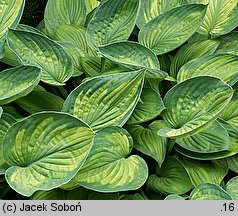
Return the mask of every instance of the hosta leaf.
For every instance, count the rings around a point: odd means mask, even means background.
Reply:
[[[86,9],[85,0],[60,0],[62,1],[54,0],[49,0],[47,3],[44,16],[44,21],[47,29],[51,35],[55,35],[54,34],[58,26],[66,24],[77,26],[81,26],[83,25],[86,18],[86,13],[87,13]]]
[[[128,132],[121,128],[117,127],[106,127],[108,128],[101,129],[96,135],[94,139],[94,145],[91,151],[87,160],[81,169],[77,174],[74,179],[78,181],[81,186],[97,191],[102,192],[111,192],[133,190],[140,188],[144,184],[146,180],[148,175],[148,171],[147,166],[145,162],[141,157],[134,155],[129,156],[130,153],[133,146],[133,141],[131,137]]]
[[[86,54],[79,46],[76,46],[70,43],[62,42],[58,42],[63,49],[67,52],[71,59],[74,67],[72,77],[79,76],[83,73],[81,63],[81,57],[87,56],[87,52]]]
[[[25,196],[31,196],[36,190],[47,190],[55,188],[67,182],[73,178],[85,161],[91,148],[94,134],[92,130],[83,122],[67,114],[52,112],[43,112],[31,116],[13,125],[7,132],[3,142],[4,158],[10,167],[6,172],[6,178],[10,186],[19,193]]]
[[[135,72],[99,76],[91,79],[83,83],[79,86],[69,95],[64,104],[63,111],[72,114],[78,118],[83,120],[91,126],[94,130],[111,125],[118,125],[122,126],[127,121],[135,107],[139,99],[142,90],[144,73],[143,71],[133,71]]]
[[[15,28],[18,24],[21,18],[23,12],[25,1],[26,0],[1,0],[0,3],[0,21],[1,19],[0,28],[0,58],[1,58],[3,54],[2,51],[6,35],[9,28]]]
[[[164,200],[185,200],[185,198],[176,194],[173,194],[166,196]]]
[[[34,193],[31,197],[31,200],[87,200],[89,195],[89,191],[81,187],[70,191],[63,190],[58,188],[48,191],[38,191]]]
[[[22,64],[20,60],[15,53],[11,50],[7,44],[8,43],[5,43],[3,48],[4,52],[4,57],[0,59],[0,61],[6,64],[13,66],[18,66],[22,65]]]
[[[216,53],[225,54],[231,54],[238,55],[238,32],[237,31],[233,32],[232,32],[220,38],[222,39],[220,44],[217,50],[216,49]]]
[[[209,2],[206,15],[203,23],[199,29],[198,30],[199,33],[208,35],[209,34],[219,36],[217,35],[222,35],[228,33],[232,30],[237,26],[238,13],[238,9],[237,0],[211,0],[207,1]]]
[[[159,167],[161,166],[165,158],[166,153],[167,151],[168,143],[168,139],[166,138],[160,137],[157,133],[158,130],[166,126],[165,122],[161,121],[162,120],[158,120],[153,122],[149,125],[150,126],[144,127],[140,125],[129,125],[127,129],[132,136],[134,141],[134,148],[140,151],[144,154],[148,155],[155,159],[158,163]]]
[[[5,172],[9,167],[3,157],[3,150],[2,143],[7,130],[9,129],[11,125],[15,123],[17,121],[10,115],[5,113],[1,116],[0,121],[0,175],[4,174]]]
[[[102,64],[101,60],[103,60],[99,57],[84,57],[86,58],[81,58],[80,60],[83,71],[87,76],[92,77],[99,76],[103,71]],[[110,70],[112,68],[116,67],[116,64],[111,61],[110,61],[106,59],[105,62],[104,66],[104,70]]]
[[[238,131],[238,105],[237,107],[238,101],[238,93],[235,92],[233,97],[231,101],[228,105],[227,107],[221,115],[220,118],[221,118],[227,122],[231,125],[235,127]]]
[[[141,3],[141,7],[140,9],[138,18],[136,23],[139,28],[141,28],[151,20],[157,16],[164,13],[165,12],[172,9],[172,8],[177,7],[187,2],[185,1],[187,0],[175,0],[171,1],[165,0],[142,0]]]
[[[146,200],[141,194],[137,193],[133,195],[129,195],[129,194],[123,197],[122,200]]]
[[[231,87],[221,80],[217,78],[208,76],[201,76],[199,77],[195,77],[187,80],[174,86],[171,90],[167,92],[164,98],[164,102],[166,110],[162,112],[162,117],[174,127],[172,128],[165,128],[159,131],[159,135],[167,137],[179,137],[193,134],[207,125],[213,120],[217,118],[219,114],[223,111],[228,104],[233,95],[233,91]]]
[[[208,56],[204,56],[193,60],[184,65],[180,70],[177,78],[179,83],[180,82],[181,82],[192,77],[198,76],[202,76],[206,75],[219,77],[221,79],[226,82],[230,85],[234,85],[238,80],[238,56],[227,54],[215,54]]]
[[[203,20],[206,10],[207,6],[203,5],[198,5],[193,4],[189,5],[185,5],[178,7],[166,12],[161,15],[156,17],[149,22],[143,27],[139,33],[138,38],[140,43],[154,51],[157,55],[165,53],[170,51],[178,47],[186,41],[189,37],[193,35]]]
[[[188,175],[184,167],[179,160],[173,157],[167,157],[159,171],[159,176],[158,176],[154,174],[150,176],[147,182],[147,186],[152,190],[158,193],[165,194],[165,195],[172,194],[179,194],[177,195],[183,194],[189,191],[192,187],[192,185]]]
[[[178,72],[181,67],[186,63],[192,60],[202,56],[213,54],[219,45],[219,40],[211,39],[212,40],[199,41],[194,43],[190,43],[183,46],[179,49],[171,63],[170,70],[170,75],[176,78]]]
[[[224,151],[213,153],[199,153],[193,152],[181,147],[182,146],[176,145],[175,148],[176,151],[180,154],[189,158],[199,160],[216,160],[226,158],[236,154],[236,152],[230,151]]]
[[[43,111],[61,111],[63,106],[64,100],[58,96],[55,95],[49,92],[43,91],[36,91],[34,90],[26,96],[19,99],[14,102],[18,104],[18,105],[31,114],[32,114]]]
[[[9,46],[14,53],[19,57],[23,64],[28,65],[36,66],[42,69],[42,73],[41,80],[49,84],[54,85],[63,85],[71,76],[73,72],[73,67],[71,59],[64,49],[59,45],[50,39],[43,36],[39,34],[17,30],[10,30],[8,34],[8,42]]]
[[[121,42],[110,44],[104,47],[99,48],[100,53],[111,60],[119,63],[140,68],[160,69],[160,65],[158,60],[155,54],[149,49],[140,44],[135,42],[131,42],[127,41],[128,42]]]
[[[20,66],[14,68],[8,69],[1,72],[0,81],[0,104],[6,104],[17,99],[26,95],[31,92],[34,88],[38,84],[40,80],[41,72],[39,68],[28,66]]]
[[[212,124],[206,129],[201,132],[194,135],[176,139],[176,142],[182,147],[190,151],[196,152],[199,153],[210,153],[223,151],[228,150],[230,150],[231,146],[230,139],[229,135],[225,128],[217,121],[216,121]]]
[[[135,25],[140,3],[140,0],[108,0],[99,6],[97,10],[89,24],[87,31],[87,39],[91,47],[98,47],[106,45],[110,43],[117,42],[128,39]]]
[[[87,13],[89,13],[99,5],[101,3],[97,0],[83,0],[85,1],[85,5],[86,7]]]
[[[198,186],[191,192],[190,197],[191,200],[232,200],[232,198],[224,189],[219,186],[215,184],[207,183],[203,183]]]
[[[228,173],[228,169],[227,164],[223,164],[215,162],[211,161],[203,162],[205,161],[200,161],[192,160],[187,158],[183,158],[181,161],[187,171],[192,183],[195,187],[203,183],[212,183],[220,185],[223,179],[227,174]]]
[[[230,157],[228,157],[226,158],[229,168],[230,169],[235,172],[238,173],[238,154],[235,155]]]
[[[153,119],[157,117],[165,108],[161,97],[160,94],[151,88],[144,88],[141,95],[140,99],[136,107],[131,116],[127,122],[127,124],[135,124],[145,122]]]
[[[97,56],[97,53],[93,50],[89,46],[86,40],[86,29],[83,27],[79,27],[68,25],[60,25],[56,30],[54,38],[60,41],[69,43],[74,45],[75,46],[79,46],[87,55],[92,56]]]
[[[234,200],[238,200],[238,176],[237,176],[233,178],[228,181],[224,189],[225,189],[227,193],[229,193]]]

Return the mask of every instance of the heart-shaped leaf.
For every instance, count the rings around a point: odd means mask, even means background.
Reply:
[[[232,30],[237,26],[238,13],[238,9],[237,0],[210,0],[207,2],[209,2],[207,10],[204,21],[201,26],[198,30],[199,33],[207,35],[209,34],[215,36],[223,35],[230,32]]]
[[[143,27],[139,33],[138,38],[139,42],[153,51],[158,55],[168,52],[178,47],[184,43],[189,37],[193,35],[198,28],[202,22],[206,11],[207,6],[203,5],[193,4],[188,4],[190,5],[185,5],[175,8],[160,15],[156,17],[149,22]]]
[[[235,127],[238,131],[238,105],[237,107],[238,99],[238,94],[235,92],[233,97],[231,101],[228,105],[227,107],[221,115],[220,118],[221,118],[227,122],[231,125]]]
[[[157,16],[176,7],[181,6],[181,5],[186,3],[186,0],[175,0],[171,1],[165,0],[141,0],[141,5],[139,13],[136,24],[140,29],[151,20]]]
[[[40,80],[41,74],[41,72],[39,68],[28,66],[21,66],[13,68],[12,68],[5,70],[1,72],[0,81],[0,104],[6,104],[17,99],[26,95],[32,91],[38,84]]]
[[[171,63],[170,70],[170,75],[176,78],[179,70],[183,65],[192,60],[202,56],[206,56],[214,53],[220,43],[219,40],[213,39],[209,39],[211,40],[200,41],[192,43],[187,44],[182,46],[178,51],[173,59]]]
[[[228,171],[228,167],[226,163],[219,163],[216,161],[208,161],[208,162],[192,160],[187,158],[183,158],[181,161],[187,171],[192,183],[195,187],[203,183],[212,183],[220,185],[224,177],[227,175]]]
[[[123,64],[136,67],[143,68],[160,69],[160,65],[158,60],[156,56],[149,48],[145,47],[139,43],[126,41],[127,42],[121,42],[110,44],[104,47],[99,48],[100,53],[107,58],[108,58],[113,61]]]
[[[90,125],[93,129],[97,130],[97,129],[111,125],[118,125],[122,126],[128,120],[138,101],[142,90],[144,73],[143,71],[133,71],[135,72],[99,76],[91,79],[83,83],[79,86],[69,95],[64,104],[63,111],[72,114],[78,118],[83,120]]]
[[[85,0],[60,0],[62,1],[54,0],[48,0],[47,3],[44,16],[44,20],[46,27],[48,31],[51,35],[54,35],[57,28],[59,26],[66,24],[68,24],[76,26],[81,26],[84,24],[86,17],[86,12],[87,14]]]
[[[190,200],[232,200],[232,198],[224,189],[219,186],[215,184],[207,183],[203,183],[198,186],[191,192],[190,196]]]
[[[99,6],[88,26],[87,31],[87,39],[91,47],[97,47],[104,46],[111,43],[126,40],[128,39],[135,25],[136,20],[138,13],[140,4],[140,0],[108,0]]]
[[[225,128],[217,121],[216,121],[212,124],[206,129],[199,133],[195,134],[194,135],[176,139],[176,142],[182,147],[190,151],[196,152],[199,153],[210,153],[223,151],[230,150],[231,148],[231,144],[229,135]]]
[[[215,54],[208,56],[204,56],[193,60],[184,65],[180,70],[177,78],[179,83],[180,82],[181,82],[192,77],[199,76],[203,76],[205,75],[218,77],[232,86],[233,85],[238,81],[238,56],[226,54]]]
[[[189,191],[192,187],[192,185],[188,175],[184,167],[179,160],[173,157],[167,157],[162,166],[160,170],[158,170],[158,175],[152,174],[149,178],[147,182],[147,184],[148,188],[158,193],[167,194],[165,195],[172,194],[179,194],[177,195],[183,194]]]
[[[225,189],[227,193],[229,193],[234,200],[238,200],[238,176],[237,176],[233,178],[228,181],[224,189]]]
[[[221,112],[225,109],[233,95],[233,91],[231,87],[221,80],[217,78],[208,76],[201,76],[192,78],[178,84],[171,89],[167,92],[164,98],[164,102],[166,110],[162,112],[162,117],[175,128],[166,128],[162,129],[158,132],[160,136],[169,137],[179,137],[193,134],[197,131],[202,129],[212,121],[216,119]]]
[[[153,122],[149,125],[150,126],[144,127],[140,125],[131,125],[127,128],[129,132],[132,136],[134,141],[134,148],[140,151],[144,154],[148,155],[155,159],[158,163],[158,166],[161,167],[166,155],[168,144],[168,139],[166,138],[160,137],[157,133],[157,131],[166,126],[165,122],[161,121],[162,120],[158,120]]]
[[[41,80],[49,84],[54,85],[63,85],[71,76],[73,72],[73,67],[72,60],[66,52],[61,46],[50,39],[44,36],[35,33],[17,30],[10,30],[8,34],[8,39],[7,37],[8,44],[10,48],[19,58],[23,64],[28,65],[36,66],[42,69],[42,73]]]
[[[136,107],[131,116],[127,122],[127,124],[136,124],[149,121],[157,117],[165,108],[161,97],[160,94],[151,88],[143,88],[141,96],[139,101]]]
[[[4,174],[7,169],[8,168],[9,168],[8,164],[6,162],[3,157],[3,148],[2,143],[7,130],[9,129],[11,125],[15,123],[17,121],[10,115],[5,113],[1,115],[0,122],[0,175]]]
[[[6,161],[10,167],[5,173],[6,179],[11,187],[19,193],[25,196],[31,196],[36,190],[47,190],[55,188],[67,182],[74,177],[85,161],[91,149],[94,133],[85,123],[69,115],[55,112],[42,112],[31,116],[12,125],[10,129],[7,132],[3,144],[3,153]]]
[[[1,0],[0,3],[0,21],[1,19],[0,28],[0,60],[3,55],[2,50],[3,52],[3,47],[7,32],[9,28],[15,28],[18,24],[21,18],[23,11],[25,3],[25,0],[10,0],[4,1],[6,0]]]
[[[128,157],[132,149],[133,145],[133,141],[131,136],[123,129],[119,127],[108,127],[102,129],[96,133],[94,140],[93,148],[92,149],[87,160],[81,169],[77,174],[74,179],[82,186],[96,191],[103,192],[111,192],[133,190],[140,188],[145,182],[148,176],[148,169],[146,164],[144,160],[140,157],[136,155],[132,155]]]

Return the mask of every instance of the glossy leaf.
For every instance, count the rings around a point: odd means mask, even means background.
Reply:
[[[164,162],[161,168],[158,172],[158,176],[154,174],[150,176],[147,182],[147,186],[152,190],[158,193],[169,195],[167,194],[179,194],[177,195],[183,194],[189,191],[192,187],[192,185],[188,175],[184,167],[179,160],[173,157],[167,157],[167,158]]]
[[[201,26],[198,30],[199,33],[203,34],[208,35],[208,34],[216,36],[223,35],[230,32],[232,30],[237,26],[238,13],[238,9],[237,0],[208,0],[209,4],[208,5],[207,10],[204,21]]]
[[[18,24],[21,18],[23,11],[25,3],[25,0],[1,0],[0,3],[0,21],[1,19],[0,28],[0,58],[2,57],[3,53],[2,53],[5,40],[6,36],[7,33],[9,28],[15,28]]]
[[[140,151],[144,154],[148,155],[155,159],[160,167],[161,167],[166,155],[168,144],[168,139],[166,138],[160,137],[157,133],[157,131],[166,126],[165,122],[164,122],[160,120],[156,120],[158,121],[153,121],[149,126],[145,127],[141,125],[129,125],[127,129],[132,136],[134,141],[134,148]]]
[[[161,97],[160,94],[151,88],[144,88],[142,91],[142,93],[140,99],[131,116],[127,122],[127,124],[136,124],[149,121],[157,117],[165,108]]]
[[[159,135],[167,137],[179,137],[187,135],[191,135],[200,130],[217,118],[219,114],[223,111],[228,104],[233,95],[233,91],[231,87],[218,78],[207,76],[201,76],[199,77],[195,77],[178,84],[171,89],[166,94],[164,98],[164,103],[166,107],[166,110],[162,112],[162,117],[169,123],[174,127],[172,128],[166,128],[159,131]]]
[[[219,186],[215,184],[208,183],[205,183],[201,184],[194,189],[190,195],[190,199],[193,200],[232,200],[232,198],[224,189]]]
[[[225,189],[228,194],[229,192],[229,194],[234,200],[238,200],[238,176],[237,176],[233,178],[228,181],[224,189]]]
[[[227,164],[220,163],[211,161],[206,162],[202,161],[198,161],[185,158],[184,157],[181,161],[187,171],[192,183],[195,187],[203,183],[213,183],[219,185],[220,185],[223,179],[227,174],[228,172],[228,168]]]
[[[114,192],[121,191],[134,190],[140,188],[145,182],[147,178],[148,174],[148,169],[146,164],[144,160],[140,157],[136,155],[129,155],[133,146],[133,141],[131,136],[123,129],[119,127],[109,127],[102,129],[96,133],[94,140],[94,144],[92,149],[87,160],[81,169],[77,174],[74,179],[82,186],[96,191],[103,192]]]
[[[87,31],[87,39],[91,47],[97,47],[104,46],[111,43],[122,41],[128,39],[135,25],[136,20],[138,13],[140,4],[140,0],[108,0],[99,6],[88,26]]]
[[[179,83],[180,82],[181,82],[192,77],[199,76],[214,76],[219,78],[226,82],[230,85],[234,85],[238,80],[238,56],[226,54],[213,54],[215,55],[205,56],[201,57],[193,60],[184,65],[180,70],[177,78]]]
[[[137,25],[140,29],[151,20],[157,16],[162,14],[167,11],[171,10],[171,9],[182,5],[186,3],[186,0],[175,0],[171,1],[165,0],[142,0],[141,2],[141,6],[139,14],[137,21]]]
[[[104,47],[99,48],[100,53],[107,58],[108,58],[113,61],[123,64],[140,68],[160,69],[160,65],[158,60],[155,54],[149,49],[138,43],[127,41],[129,42],[121,42],[110,44]]]
[[[0,121],[0,175],[4,174],[5,172],[9,167],[5,160],[4,161],[3,154],[3,148],[2,143],[7,130],[9,129],[11,125],[15,123],[17,121],[10,115],[5,113],[1,116]]]
[[[8,34],[8,42],[9,46],[14,53],[19,57],[23,64],[28,65],[36,66],[42,69],[42,73],[41,80],[49,84],[54,85],[63,85],[71,76],[73,72],[73,67],[71,59],[64,49],[59,45],[50,39],[42,35],[29,32],[22,31],[16,30],[10,30]]]
[[[235,92],[233,97],[231,101],[227,107],[221,115],[220,118],[221,118],[233,126],[238,130],[238,105],[237,107],[238,99],[238,94]]]
[[[189,37],[193,35],[202,22],[206,11],[206,5],[188,4],[190,5],[185,5],[178,7],[166,12],[161,15],[156,17],[149,22],[143,27],[139,33],[138,38],[139,42],[145,46],[151,49],[156,55],[163,54],[172,50],[173,50],[183,44]]]
[[[170,75],[176,78],[179,70],[183,65],[192,60],[202,56],[206,56],[214,53],[217,48],[219,45],[219,40],[212,39],[210,40],[200,41],[192,43],[187,44],[181,47],[176,54],[174,59],[172,60],[170,68]]]
[[[230,138],[228,133],[226,130],[219,122],[215,121],[214,123],[210,125],[207,129],[204,130],[199,133],[195,134],[194,135],[176,139],[176,142],[182,147],[190,151],[196,152],[199,153],[210,153],[223,151],[230,150],[231,148]]]
[[[111,125],[124,125],[129,118],[137,103],[139,99],[142,90],[143,80],[144,75],[143,71],[133,71],[135,72],[108,75],[100,76],[93,78],[83,83],[79,86],[69,95],[64,104],[63,111],[72,114],[78,118],[83,120],[90,125],[93,129],[97,130],[97,129]]]
[[[76,26],[81,26],[83,25],[86,18],[86,12],[87,14],[85,0],[60,0],[62,1],[54,0],[49,0],[47,3],[44,16],[44,21],[47,29],[51,35],[54,35],[57,28],[59,26],[66,24],[68,24]]]
[[[13,68],[5,70],[1,72],[0,81],[0,104],[6,104],[17,99],[26,95],[31,92],[34,88],[34,87],[38,85],[41,76],[41,72],[39,68],[27,66],[21,66],[19,67]]]
[[[91,148],[94,134],[92,130],[83,122],[69,115],[53,112],[43,112],[31,116],[13,125],[7,132],[3,142],[4,158],[10,167],[6,172],[6,180],[11,187],[19,193],[25,196],[31,196],[36,190],[47,190],[55,188],[67,182],[74,177],[85,161]]]

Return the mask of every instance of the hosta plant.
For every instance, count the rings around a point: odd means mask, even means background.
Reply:
[[[23,18],[27,11],[26,0],[0,0],[0,138],[0,199],[95,199],[146,200],[150,199],[173,200],[230,200],[238,198],[238,83],[238,31],[237,33],[238,0],[94,0],[48,0],[44,12],[43,20],[39,20],[39,25],[26,25]]]

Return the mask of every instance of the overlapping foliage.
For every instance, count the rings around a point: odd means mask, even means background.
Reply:
[[[177,199],[182,200],[237,199],[238,171],[238,35],[236,31],[238,14],[238,0],[103,0],[48,0],[43,19],[36,28],[20,23],[26,0],[0,0],[0,103],[1,107],[0,130],[0,198],[63,199]]]

